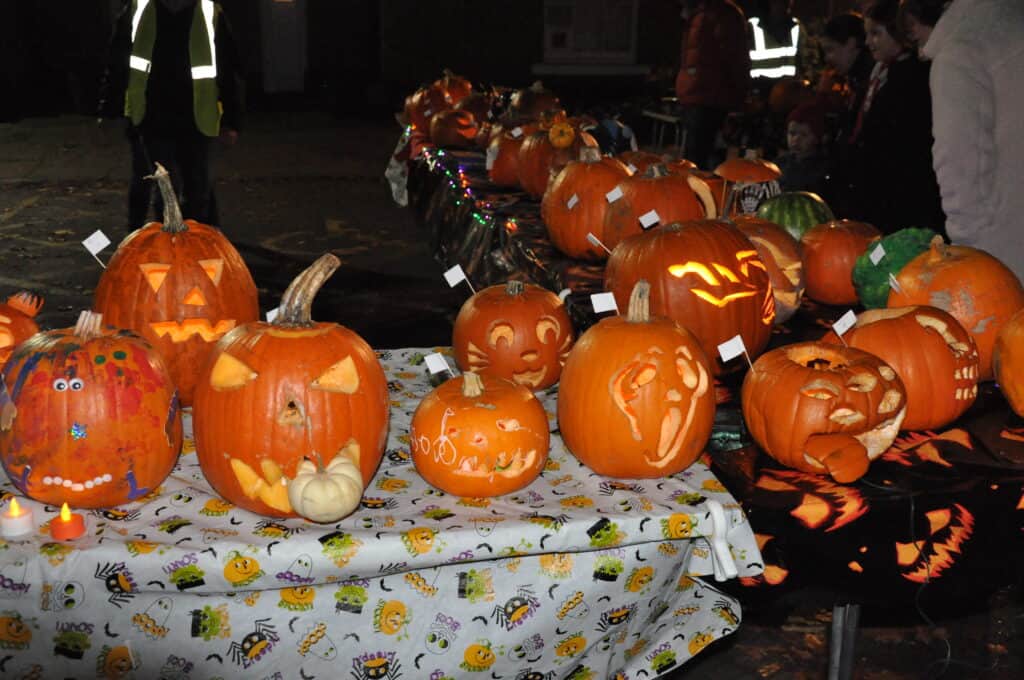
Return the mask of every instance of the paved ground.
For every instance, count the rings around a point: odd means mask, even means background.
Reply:
[[[451,321],[466,293],[448,288],[417,231],[410,212],[393,204],[381,174],[399,133],[394,121],[348,122],[313,113],[268,113],[254,116],[238,145],[219,154],[217,190],[223,228],[246,258],[261,291],[261,309],[273,308],[289,279],[323,251],[332,249],[345,263],[324,290],[314,310],[315,318],[341,322],[362,334],[375,348],[448,344]],[[88,119],[63,117],[0,125],[0,229],[5,253],[0,261],[0,295],[28,287],[48,298],[40,320],[43,327],[69,326],[88,301],[101,270],[79,242],[98,228],[116,242],[126,234],[127,144],[117,131],[101,131]],[[1024,678],[1024,619],[1019,588],[1005,588],[973,613],[927,612],[937,623],[931,627],[909,606],[895,613],[866,612],[858,640],[855,678]],[[826,677],[832,594],[806,588],[790,596],[756,606],[744,602],[745,621],[736,634],[714,646],[671,677],[677,680],[711,677],[741,680],[767,678],[797,679]],[[112,254],[113,245],[100,255],[105,260]]]

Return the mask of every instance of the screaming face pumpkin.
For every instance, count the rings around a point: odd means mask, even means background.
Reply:
[[[492,286],[478,292],[464,303],[454,324],[452,345],[459,369],[507,379],[535,390],[543,389],[556,383],[574,338],[572,324],[561,300],[551,292],[535,285],[510,280],[505,286]]]

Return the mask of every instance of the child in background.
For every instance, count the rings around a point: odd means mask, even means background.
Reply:
[[[825,129],[824,110],[817,104],[810,103],[800,105],[794,108],[787,117],[787,149],[775,160],[782,172],[779,182],[782,191],[810,191],[818,194],[823,193],[827,167],[826,158],[822,151],[822,145]]]

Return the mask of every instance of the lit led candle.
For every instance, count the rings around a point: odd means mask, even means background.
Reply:
[[[50,526],[50,532],[53,539],[58,540],[71,540],[82,536],[85,532],[85,526],[84,517],[80,514],[71,512],[66,502],[64,502],[61,508],[59,517],[52,519]]]
[[[0,517],[0,531],[4,538],[15,538],[24,536],[33,531],[34,527],[32,509],[29,507],[22,507],[18,502],[16,498],[12,497],[8,509]]]

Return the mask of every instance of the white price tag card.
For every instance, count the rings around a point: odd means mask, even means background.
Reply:
[[[274,308],[267,311],[265,316],[267,323],[273,323],[279,313],[279,308]]]
[[[849,310],[837,320],[833,323],[832,330],[838,335],[842,335],[856,324],[857,317],[853,310]]]
[[[449,269],[444,273],[444,277],[451,288],[457,285],[462,281],[466,279],[464,272],[460,265],[457,264]]]
[[[606,198],[608,203],[612,203],[619,199],[623,197],[623,192],[619,186],[617,186],[610,191],[606,193]]]
[[[627,164],[627,166],[628,170],[629,168],[631,174],[635,174],[637,172],[637,168],[632,164],[631,163]]]
[[[558,294],[559,299],[564,303],[566,299],[572,292],[570,288],[563,288]]]
[[[578,195],[574,193],[568,200],[566,204],[567,209],[571,210],[579,203],[579,199]]]
[[[661,221],[657,211],[652,209],[639,217],[639,221],[644,229],[647,229]]]
[[[101,230],[97,230],[82,242],[83,246],[94,256],[108,246],[111,242],[110,240]]]
[[[425,356],[425,363],[431,374],[438,374],[449,370],[449,366],[444,356],[439,353],[433,353]]]
[[[490,171],[493,167],[495,162],[500,148],[496,145],[487,147],[485,162],[485,169]]]
[[[591,301],[595,313],[601,313],[611,311],[618,312],[617,304],[613,293],[610,292],[591,294]]]
[[[869,253],[869,259],[873,265],[877,265],[882,259],[885,256],[886,252],[882,244],[880,243]]]
[[[727,362],[745,353],[746,349],[741,335],[737,335],[732,338],[718,345],[718,350],[722,361]]]
[[[511,134],[513,138],[518,138],[523,135],[523,131],[521,127],[516,127],[511,130],[510,134]]]
[[[902,293],[903,291],[901,286],[896,278],[893,273],[889,272],[888,276],[890,287],[898,293]]]

